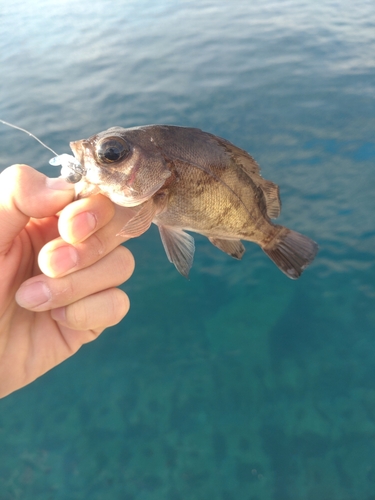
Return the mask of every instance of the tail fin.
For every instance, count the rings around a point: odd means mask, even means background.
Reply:
[[[318,246],[316,242],[305,236],[297,232],[284,228],[271,243],[269,246],[263,248],[263,250],[279,268],[284,273],[291,279],[295,279],[299,278],[303,271],[314,259],[318,251]]]

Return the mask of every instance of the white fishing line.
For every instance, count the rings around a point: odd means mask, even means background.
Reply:
[[[82,166],[78,160],[73,156],[69,154],[58,154],[32,133],[25,129],[0,119],[0,122],[7,126],[21,131],[25,133],[30,136],[37,141],[44,147],[50,151],[56,156],[48,162],[53,166],[62,166],[61,171],[61,175],[66,181],[71,183],[75,183],[79,182],[84,174],[84,170]]]

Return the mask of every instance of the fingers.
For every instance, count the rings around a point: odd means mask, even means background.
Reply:
[[[47,243],[41,250],[39,254],[38,263],[41,270],[45,275],[53,278],[60,277],[90,266],[102,258],[127,239],[116,235],[133,215],[132,209],[123,208],[115,205],[107,198],[101,195],[96,195],[75,202],[69,205],[61,212],[59,220],[59,230],[62,237]]]
[[[112,219],[115,214],[115,205],[106,197],[101,194],[78,200],[68,206],[61,212],[58,226],[61,237],[66,242],[72,244],[76,244],[86,239],[97,230],[104,226]]]
[[[49,179],[44,175],[28,166],[24,165],[13,165],[3,171],[0,175],[0,253],[6,253],[11,245],[14,239],[29,221],[30,217],[41,218],[54,215],[74,199],[74,187],[61,178],[53,179]]]
[[[134,260],[132,255],[129,250],[124,247],[120,246],[91,266],[60,278],[53,278],[43,275],[36,276],[24,282],[18,290],[15,297],[18,304],[22,307],[38,312],[54,309],[72,304],[84,298],[104,290],[118,286],[130,277],[134,269]]]
[[[79,338],[80,344],[94,340],[105,328],[119,323],[128,312],[130,305],[128,297],[123,291],[117,288],[112,288],[85,298],[71,304],[65,307],[58,308],[51,311],[51,317],[61,325],[74,330],[87,331],[86,339]]]

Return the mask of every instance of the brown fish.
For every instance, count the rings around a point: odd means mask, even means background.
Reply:
[[[187,231],[199,233],[207,237],[213,245],[235,258],[240,259],[245,251],[241,239],[257,243],[288,278],[297,279],[305,268],[313,261],[318,249],[317,244],[307,237],[280,225],[275,225],[269,220],[279,217],[281,207],[278,186],[262,178],[258,164],[247,152],[235,146],[226,140],[194,128],[159,125],[152,125],[126,129],[116,126],[87,139],[70,143],[72,150],[82,166],[84,175],[81,181],[76,185],[78,196],[82,197],[101,192],[117,204],[126,207],[134,207],[135,215],[121,231],[120,235],[132,237],[138,236],[148,229],[152,222],[158,226],[167,257],[186,278],[193,263],[194,239]]]

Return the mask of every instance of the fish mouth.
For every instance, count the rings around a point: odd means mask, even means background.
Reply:
[[[69,145],[75,157],[84,168],[84,157],[82,145],[83,141],[81,140],[79,141],[74,141],[69,143]]]
[[[130,185],[124,185],[119,188],[114,184],[107,185],[109,183],[102,179],[101,169],[92,158],[91,145],[89,141],[85,140],[77,140],[69,143],[70,147],[73,152],[74,156],[80,164],[84,173],[84,178],[83,180],[86,185],[96,186],[97,189],[108,197],[115,203],[121,206],[128,207],[136,206],[148,200],[150,196],[139,196],[139,193]],[[134,173],[133,176],[130,180],[129,184],[134,183]],[[89,161],[85,162],[85,157]]]

